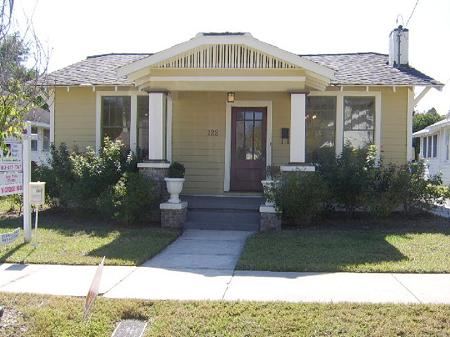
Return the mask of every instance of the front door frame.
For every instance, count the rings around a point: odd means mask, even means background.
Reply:
[[[236,101],[232,103],[226,103],[226,119],[225,142],[225,154],[224,177],[224,191],[226,192],[230,191],[231,173],[231,141],[232,129],[231,131],[232,123],[232,107],[263,107],[267,109],[266,134],[266,166],[270,166],[272,163],[272,159],[271,155],[272,151],[272,101],[247,100],[245,101]]]

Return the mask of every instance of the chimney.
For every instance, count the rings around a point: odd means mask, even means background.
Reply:
[[[389,65],[396,67],[404,65],[408,65],[408,54],[409,34],[409,30],[405,28],[401,25],[400,25],[391,32],[389,38]]]

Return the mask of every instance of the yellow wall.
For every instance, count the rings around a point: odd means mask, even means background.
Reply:
[[[384,88],[382,91],[382,107],[381,148],[381,156],[387,162],[391,162],[403,164],[406,163],[407,131],[407,120],[408,90],[407,87],[397,88],[395,94],[391,88]]]
[[[223,194],[224,176],[225,146],[226,92],[173,92],[173,159],[182,162],[186,167],[186,174],[185,193],[211,194]],[[95,147],[96,94],[91,88],[71,88],[69,92],[64,88],[57,88],[55,94],[55,137],[56,145],[64,141],[71,149],[76,147],[80,150],[84,150],[86,146]],[[382,91],[382,106],[381,113],[382,125],[381,134],[382,156],[386,162],[404,163],[406,159],[406,127],[407,105],[407,88],[398,87],[394,94],[392,87],[380,88],[370,87],[369,91]],[[272,101],[272,121],[273,125],[272,138],[272,165],[281,165],[289,162],[289,144],[281,144],[281,128],[290,126],[290,97],[288,92],[236,92],[236,100],[247,100]],[[208,129],[218,129],[218,136],[208,136]],[[351,90],[364,91],[365,87],[353,87],[344,90]]]
[[[70,88],[69,92],[64,88],[56,88],[54,104],[55,108],[55,144],[65,143],[70,150],[77,149],[83,151],[88,146],[95,147],[96,109],[96,95],[91,88]]]

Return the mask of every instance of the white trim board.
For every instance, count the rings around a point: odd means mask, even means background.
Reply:
[[[151,76],[145,81],[150,82],[154,81],[159,82],[177,81],[190,82],[228,82],[247,82],[245,81],[254,82],[304,82],[307,78],[304,76]]]
[[[266,166],[270,166],[272,162],[272,101],[245,100],[247,101],[236,101],[233,103],[226,103],[226,119],[225,142],[224,186],[224,191],[226,192],[230,191],[231,173],[231,137],[232,133],[231,126],[232,126],[231,117],[232,107],[265,107],[267,110],[266,145]]]

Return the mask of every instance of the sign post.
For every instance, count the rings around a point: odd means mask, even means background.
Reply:
[[[32,237],[31,214],[31,208],[29,188],[29,184],[31,180],[31,123],[26,121],[26,132],[23,138],[23,217],[24,237],[24,241],[27,243],[31,242]]]

